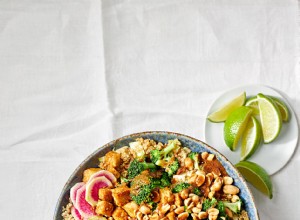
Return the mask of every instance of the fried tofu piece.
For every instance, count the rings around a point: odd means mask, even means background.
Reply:
[[[123,206],[123,209],[127,212],[130,217],[134,218],[136,217],[135,214],[137,210],[138,212],[139,206],[136,202],[132,201],[128,203]]]
[[[114,168],[109,166],[108,165],[107,170],[113,174],[117,179],[120,178],[120,173]]]
[[[114,152],[115,151],[110,151],[105,155],[103,160],[100,164],[99,166],[103,169],[108,171],[112,173],[117,179],[120,177],[120,172],[119,172],[122,160],[121,157],[120,153]]]
[[[99,215],[103,215],[108,217],[112,216],[112,215],[114,208],[113,204],[109,202],[105,201],[99,201],[97,204],[95,212]]]
[[[170,189],[167,187],[159,189],[160,195],[161,200],[160,200],[162,204],[166,204],[171,202],[174,201],[175,197],[172,193]]]
[[[99,199],[105,201],[109,202],[113,202],[112,192],[111,189],[107,188],[102,188],[100,189],[99,190]]]
[[[108,152],[105,156],[104,163],[109,166],[115,168],[119,167],[121,163],[121,155],[118,153],[114,151],[112,151]]]
[[[117,206],[122,206],[129,202],[131,200],[130,193],[130,188],[129,188],[126,186],[121,186],[114,189],[112,189],[112,196],[114,201]]]
[[[85,183],[88,182],[88,181],[93,174],[101,170],[100,168],[90,168],[85,170],[84,169],[83,175],[83,179],[81,180]]]
[[[119,207],[117,207],[114,211],[112,215],[112,217],[116,220],[123,220],[128,218],[128,214],[127,213],[123,208]]]

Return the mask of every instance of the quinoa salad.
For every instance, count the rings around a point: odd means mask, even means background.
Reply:
[[[235,186],[233,178],[228,175],[225,169],[214,154],[206,152],[192,152],[188,147],[182,147],[180,142],[176,139],[163,143],[148,139],[139,138],[116,151],[110,151],[103,157],[99,159],[98,167],[88,168],[83,173],[82,182],[76,183],[70,190],[70,202],[62,210],[62,216],[64,220],[102,220],[109,219],[124,220],[128,219],[137,220],[180,220],[191,219],[196,220],[200,219],[215,220],[249,220],[248,214],[243,207],[243,202],[239,196],[240,189]]]

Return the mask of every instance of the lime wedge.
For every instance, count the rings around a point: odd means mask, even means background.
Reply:
[[[276,97],[270,96],[268,96],[272,98],[272,99],[276,104],[280,112],[282,117],[282,121],[284,122],[288,122],[290,118],[289,110],[287,106],[283,101]]]
[[[226,145],[230,148],[233,152],[236,148],[241,136],[243,133],[246,127],[248,121],[250,117],[253,110],[250,107],[242,106],[235,110],[230,114],[225,122],[224,129],[224,138]]]
[[[255,95],[254,97],[248,98],[245,103],[245,106],[251,107],[253,110],[253,114],[255,115],[259,115],[259,110],[257,101],[257,97]]]
[[[273,195],[272,190],[272,183],[269,175],[268,174],[262,167],[255,163],[248,161],[240,161],[240,162],[235,165],[235,166],[241,173],[247,181],[253,185],[253,186],[266,195],[271,199],[272,199]]]
[[[287,106],[283,101],[276,97],[272,96],[266,96],[272,99],[277,106],[280,112],[282,117],[282,121],[284,122],[288,122],[290,118],[289,110]],[[245,105],[245,106],[249,106],[249,107],[253,108],[253,114],[255,115],[259,115],[259,110],[258,106],[257,97],[255,96],[246,100]]]
[[[212,122],[221,122],[225,121],[231,112],[237,108],[243,105],[244,105],[246,98],[246,93],[244,92],[238,96],[236,97],[216,111],[210,114],[210,115],[206,118]]]
[[[257,95],[258,104],[260,112],[260,117],[262,128],[264,143],[269,143],[275,140],[278,135],[279,135],[282,125],[281,113],[280,112],[277,106],[272,100],[272,99],[260,93],[260,94]]]
[[[251,118],[248,122],[246,127],[242,138],[241,155],[241,160],[245,160],[252,156],[260,144],[262,136],[261,134],[262,134],[260,123],[258,121],[255,117],[251,116]]]

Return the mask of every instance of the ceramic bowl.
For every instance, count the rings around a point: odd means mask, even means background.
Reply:
[[[81,182],[83,171],[88,168],[97,167],[98,163],[99,163],[98,158],[103,156],[109,151],[113,149],[117,149],[127,145],[139,137],[152,139],[158,142],[166,143],[168,140],[177,138],[181,142],[183,146],[188,147],[193,151],[200,152],[207,151],[207,152],[215,154],[217,158],[225,168],[229,176],[230,176],[234,179],[234,183],[240,190],[240,197],[244,203],[244,207],[248,213],[250,220],[259,220],[257,209],[255,205],[253,197],[243,177],[231,163],[221,154],[216,150],[203,142],[194,138],[181,134],[171,132],[159,131],[154,131],[148,132],[137,133],[122,137],[111,142],[103,146],[98,149],[84,160],[72,174],[66,183],[62,191],[57,203],[55,210],[54,219],[57,220],[62,220],[61,214],[63,205],[65,207],[69,200],[69,192],[71,187],[77,182]]]

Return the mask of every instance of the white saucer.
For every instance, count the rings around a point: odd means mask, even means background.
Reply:
[[[256,95],[260,93],[273,96],[278,97],[284,101],[290,110],[290,121],[287,123],[283,123],[281,131],[276,140],[268,144],[262,144],[252,156],[248,160],[256,163],[260,165],[271,175],[275,173],[285,166],[294,153],[298,140],[298,127],[297,120],[293,111],[287,100],[283,98],[281,94],[280,94],[272,88],[260,85],[249,85],[230,90],[224,93],[216,99],[208,111],[208,115],[213,112],[244,91],[246,92],[247,97]],[[205,121],[205,142],[216,149],[224,155],[234,164],[238,163],[240,160],[240,147],[234,152],[230,151],[228,147],[227,147],[223,138],[223,131],[224,123],[213,123],[207,120]]]

